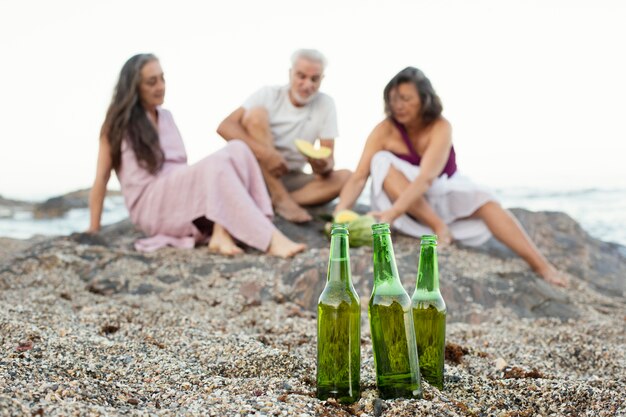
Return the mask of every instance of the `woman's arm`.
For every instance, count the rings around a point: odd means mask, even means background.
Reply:
[[[90,214],[90,225],[88,231],[90,233],[95,233],[99,231],[101,226],[101,218],[104,200],[106,193],[106,189],[110,176],[112,168],[112,162],[110,154],[110,146],[107,137],[103,135],[100,139],[96,175],[90,194],[89,200]]]
[[[436,123],[432,128],[430,141],[422,157],[420,165],[420,173],[399,196],[390,209],[379,213],[374,213],[381,221],[391,223],[398,217],[406,213],[410,206],[417,202],[426,192],[445,167],[449,156],[452,145],[452,140],[451,127],[448,121],[442,118],[435,122]]]
[[[342,189],[339,196],[339,201],[334,211],[335,214],[342,210],[352,208],[357,199],[362,192],[369,177],[370,173],[371,160],[376,153],[384,149],[383,144],[384,133],[387,129],[385,120],[375,127],[368,137],[356,170],[350,177]]]

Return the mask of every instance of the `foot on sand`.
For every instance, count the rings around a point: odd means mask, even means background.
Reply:
[[[231,235],[222,227],[219,225],[215,224],[214,229],[209,242],[208,247],[210,252],[217,253],[223,255],[231,256],[241,254],[243,253],[243,250],[237,246]]]
[[[570,284],[570,280],[567,273],[557,270],[553,265],[549,265],[542,270],[538,270],[537,272],[544,280],[553,285],[563,287],[568,287]]]
[[[271,255],[284,258],[288,258],[294,256],[294,255],[303,251],[307,248],[305,244],[297,243],[292,241],[283,234],[276,228],[273,233],[267,253]]]
[[[303,208],[296,203],[290,198],[286,198],[281,201],[275,203],[275,210],[277,214],[289,221],[296,223],[302,223],[307,222],[312,220],[311,215]]]

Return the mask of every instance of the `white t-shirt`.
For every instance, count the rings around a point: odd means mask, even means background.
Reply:
[[[303,139],[313,143],[318,139],[334,139],[338,136],[337,119],[334,101],[331,97],[323,93],[319,92],[312,101],[301,107],[297,107],[292,104],[288,96],[289,85],[284,86],[264,86],[253,94],[243,103],[242,107],[247,110],[254,107],[262,107],[266,109],[269,115],[270,129],[274,139],[276,149],[286,158],[289,170],[302,170],[307,159],[298,152],[294,144],[294,139]]]

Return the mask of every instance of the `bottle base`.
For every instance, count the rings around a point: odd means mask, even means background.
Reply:
[[[402,398],[405,399],[422,399],[422,390],[415,390],[411,391],[404,389],[398,390],[400,389],[387,389],[383,391],[379,390],[378,389],[380,398],[385,400]]]
[[[425,374],[424,372],[421,373],[423,380],[425,380],[432,386],[440,390],[442,392],[444,388],[443,379],[438,376],[433,377]]]
[[[350,392],[349,390],[338,389],[335,387],[317,387],[316,397],[320,400],[325,401],[332,398],[343,404],[351,404],[359,401],[361,397],[360,390]]]
[[[422,390],[421,385],[410,381],[402,382],[399,381],[395,383],[380,384],[377,386],[380,398],[385,399],[405,398],[406,399],[422,399]]]

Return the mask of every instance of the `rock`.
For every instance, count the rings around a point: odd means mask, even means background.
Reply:
[[[12,218],[17,211],[31,211],[33,208],[33,203],[31,202],[15,200],[3,198],[0,194],[0,219],[7,218]]]
[[[566,319],[579,317],[579,308],[569,295],[570,291],[554,287],[537,277],[522,260],[498,242],[492,239],[486,246],[477,248],[452,247],[440,254],[440,270],[441,290],[448,307],[448,321],[480,322],[488,316],[491,309],[498,307],[506,307],[519,317],[555,317]],[[540,248],[557,267],[586,282],[602,295],[624,297],[626,281],[619,278],[626,275],[626,257],[619,249],[619,245],[605,243],[591,237],[570,217],[562,213],[534,213],[521,209],[513,209],[514,213]],[[328,240],[319,238],[320,220],[306,225],[292,226],[292,230],[297,229],[301,235],[315,237],[307,242],[312,249],[300,256],[288,270],[282,272],[285,294],[288,299],[312,310],[316,309],[317,299],[325,283],[328,258]],[[393,238],[399,273],[407,291],[411,294],[415,285],[418,253],[415,239],[394,233]],[[371,248],[352,248],[351,253],[352,280],[364,306],[371,291],[372,271]],[[319,210],[313,212],[317,218],[321,214]],[[568,242],[563,248],[560,242]]]
[[[163,288],[160,287],[155,285],[150,284],[142,283],[133,291],[133,294],[140,295],[144,295],[156,293],[163,291]]]
[[[107,296],[121,292],[128,287],[127,282],[121,282],[117,280],[108,278],[109,277],[104,277],[95,279],[90,282],[87,287],[88,291],[93,292],[91,293]]]
[[[383,400],[377,397],[374,401],[373,409],[375,417],[380,417],[383,413],[384,409],[386,408]]]
[[[73,233],[68,237],[77,243],[84,245],[107,246],[107,242],[101,235],[88,233]]]
[[[572,299],[573,289],[565,290],[550,285],[535,275],[521,259],[497,242],[492,241],[482,247],[472,248],[453,246],[439,253],[441,290],[448,308],[448,321],[478,323],[486,319],[493,309],[504,308],[518,318],[557,317],[564,320],[579,317],[584,297],[578,300]],[[321,206],[310,210],[316,220],[302,225],[295,225],[278,218],[277,225],[294,240],[306,242],[310,249],[289,262],[265,256],[252,249],[246,249],[249,255],[229,258],[221,257],[218,263],[198,263],[189,265],[191,273],[200,277],[206,277],[216,270],[224,277],[246,274],[257,276],[254,291],[244,286],[241,291],[248,304],[257,305],[263,300],[280,299],[293,302],[311,311],[315,311],[318,297],[325,284],[329,242],[322,232],[325,216],[332,212],[331,207]],[[562,213],[533,212],[513,208],[514,213],[540,248],[556,266],[574,276],[573,288],[584,284],[599,297],[625,297],[626,258],[619,245],[602,242],[589,236],[572,218]],[[89,291],[104,295],[130,291],[140,296],[160,291],[163,283],[176,286],[180,277],[174,274],[150,276],[151,283],[133,285],[123,278],[132,273],[145,275],[147,265],[166,265],[177,262],[181,252],[169,249],[146,255],[135,252],[132,245],[135,240],[143,235],[127,220],[104,228],[98,235],[74,234],[67,238],[77,244],[103,247],[102,251],[90,261],[101,259],[114,251],[122,249],[127,252],[125,261],[118,267],[110,263],[103,269],[95,265],[88,271]],[[417,269],[418,249],[416,239],[394,233],[392,237],[400,276],[409,294],[414,290]],[[365,309],[371,291],[372,275],[371,249],[367,247],[351,248],[351,261],[353,282]],[[600,310],[610,311],[613,304],[610,299],[597,305]],[[280,286],[275,286],[271,276],[279,276]],[[140,261],[132,267],[126,263]]]
[[[622,297],[626,296],[626,280],[615,278],[623,275],[626,271],[626,258],[625,247],[614,243],[607,243],[591,237],[577,222],[565,213],[557,212],[540,212],[536,213],[522,209],[513,209],[512,211],[547,257],[560,267],[575,276],[581,278],[603,294]]]
[[[43,203],[40,203],[36,205],[33,211],[33,217],[36,219],[41,219],[61,217],[72,208],[82,208],[86,207],[81,200],[70,200],[63,197],[55,197],[47,200]]]
[[[251,306],[256,305],[260,305],[262,300],[261,295],[262,285],[256,282],[245,282],[240,287],[240,293],[244,296],[245,300],[245,305]]]
[[[37,240],[33,239],[27,240],[15,239],[3,237],[0,237],[0,265],[9,263],[9,261],[23,253],[29,248],[35,244]]]
[[[495,367],[498,371],[502,371],[507,365],[507,363],[503,358],[499,357],[501,358],[497,358],[495,362]]]
[[[33,208],[33,217],[36,219],[41,219],[61,217],[66,214],[69,210],[76,208],[87,208],[89,204],[88,203],[90,188],[69,193],[64,195],[51,198],[42,203],[35,204]],[[120,195],[119,191],[108,190],[107,192],[107,196]]]

